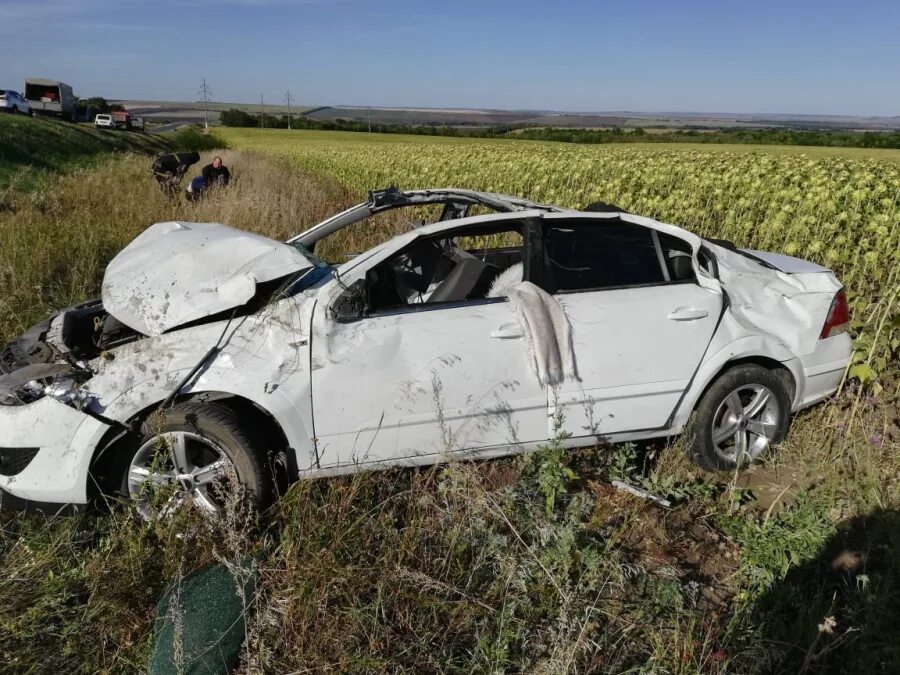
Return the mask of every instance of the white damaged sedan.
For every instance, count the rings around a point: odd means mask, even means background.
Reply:
[[[0,354],[0,497],[3,503],[84,504],[103,494],[130,496],[147,513],[147,485],[169,486],[172,503],[190,502],[210,512],[222,507],[216,486],[226,475],[238,480],[260,507],[269,503],[285,480],[378,468],[497,456],[536,449],[552,435],[560,419],[568,447],[675,436],[694,418],[686,445],[693,460],[706,469],[733,469],[764,456],[787,432],[790,415],[835,393],[850,358],[849,314],[844,289],[829,269],[790,256],[739,250],[727,242],[705,240],[681,228],[625,213],[571,211],[507,196],[449,189],[402,192],[392,188],[371,192],[368,200],[283,243],[220,224],[169,222],[152,225],[115,257],[106,270],[100,298],[64,310],[15,339]],[[332,266],[315,256],[317,243],[384,210],[437,204],[440,217]]]

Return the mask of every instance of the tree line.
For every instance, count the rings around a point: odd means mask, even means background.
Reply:
[[[641,128],[584,129],[501,125],[484,127],[388,124],[340,118],[328,120],[313,119],[302,115],[293,115],[289,122],[292,129],[363,132],[477,138],[506,138],[588,144],[625,143],[629,142],[654,143],[772,144],[779,145],[849,147],[892,149],[900,149],[900,131],[891,132],[787,129],[780,128],[698,129],[656,130],[652,134]],[[267,114],[262,116],[233,108],[221,113],[220,121],[224,126],[245,127],[288,128],[288,116]]]

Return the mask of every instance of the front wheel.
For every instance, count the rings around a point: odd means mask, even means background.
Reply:
[[[766,456],[773,445],[779,443],[786,434],[790,417],[790,397],[782,379],[770,370],[758,365],[741,365],[726,371],[713,383],[701,398],[697,406],[692,438],[688,442],[688,453],[696,464],[707,470],[729,470],[744,466]]]
[[[181,404],[150,418],[143,424],[140,438],[122,477],[121,492],[133,500],[140,515],[148,519],[157,513],[164,515],[173,509],[190,504],[203,511],[213,514],[220,512],[232,498],[246,498],[255,509],[264,508],[273,500],[274,482],[266,460],[267,452],[257,439],[244,431],[234,411],[223,405],[190,402]]]

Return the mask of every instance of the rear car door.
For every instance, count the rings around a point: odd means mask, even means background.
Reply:
[[[544,286],[558,298],[570,320],[580,382],[566,382],[550,395],[550,413],[564,416],[564,430],[576,437],[605,435],[664,428],[683,393],[700,364],[721,316],[722,296],[698,286],[691,262],[690,245],[676,237],[614,218],[586,219],[551,216],[544,217]]]

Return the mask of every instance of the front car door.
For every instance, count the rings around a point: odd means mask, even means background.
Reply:
[[[547,395],[530,371],[516,318],[506,298],[486,297],[493,277],[517,264],[528,270],[525,227],[538,228],[510,215],[476,219],[478,226],[432,225],[405,239],[399,248],[388,248],[341,275],[343,288],[336,288],[327,301],[318,303],[313,320],[312,359],[313,415],[320,467],[394,461],[426,463],[447,455],[468,451],[474,454],[497,453],[547,440]],[[365,297],[365,315],[341,314],[349,296]],[[460,243],[448,264],[442,255],[429,259],[432,248],[451,246]]]
[[[562,304],[570,321],[580,382],[566,382],[550,395],[550,413],[564,415],[563,429],[576,437],[607,435],[664,429],[679,400],[701,362],[718,323],[722,309],[722,296],[698,286],[691,261],[691,245],[677,237],[612,217],[584,218],[548,215],[544,219],[544,285]]]

